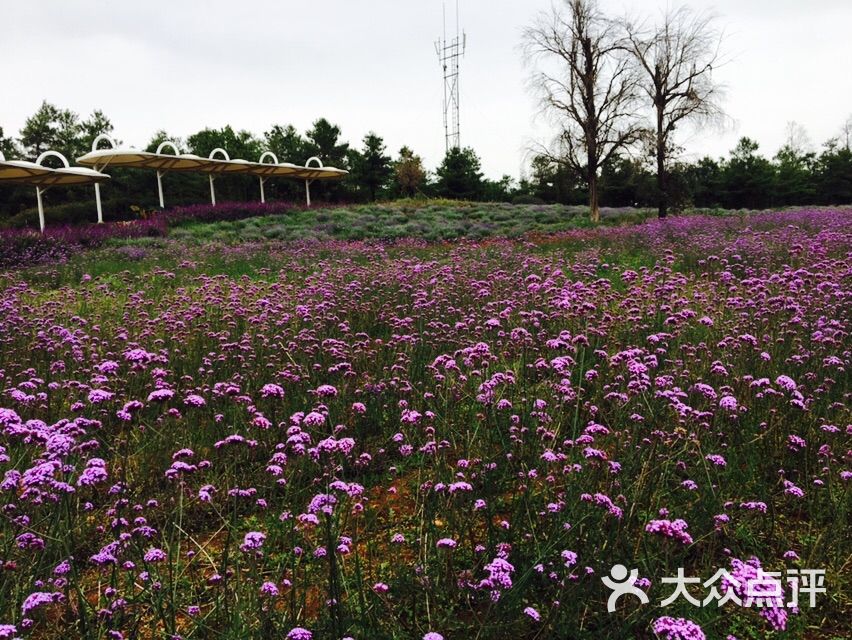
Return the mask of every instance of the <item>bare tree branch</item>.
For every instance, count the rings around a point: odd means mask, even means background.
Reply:
[[[663,17],[662,23],[650,28],[626,20],[622,22],[624,30],[623,46],[632,53],[636,67],[641,76],[640,87],[653,106],[656,134],[654,142],[657,170],[658,204],[660,218],[667,215],[669,200],[667,189],[668,167],[673,147],[672,135],[681,123],[686,121],[700,125],[720,122],[724,115],[721,105],[723,90],[713,77],[713,68],[719,66],[723,34],[715,28],[713,14],[697,13],[685,7],[668,11]]]
[[[562,8],[541,15],[533,26],[525,30],[523,40],[526,59],[533,64],[546,67],[531,76],[530,87],[539,97],[540,110],[558,127],[558,134],[542,155],[555,163],[571,167],[588,185],[591,219],[597,222],[600,217],[597,187],[599,169],[615,154],[638,140],[642,130],[636,115],[638,84],[638,76],[623,42],[619,24],[605,18],[599,11],[595,0],[566,0]]]

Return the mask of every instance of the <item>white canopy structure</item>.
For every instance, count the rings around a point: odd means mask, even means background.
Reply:
[[[310,190],[310,184],[315,180],[340,179],[349,172],[347,171],[331,167],[325,167],[319,157],[313,156],[306,161],[305,167],[301,169],[299,177],[305,178],[306,200],[307,206],[311,207]],[[318,163],[318,167],[314,168],[309,165],[314,161]]]
[[[19,183],[26,183],[31,181],[31,179],[46,175],[50,173],[52,169],[27,161],[14,161],[6,160],[1,150],[0,153],[0,182]]]
[[[24,161],[6,161],[4,156],[0,152],[0,182],[6,182],[35,185],[36,189],[39,217],[40,232],[44,232],[45,224],[42,195],[46,190],[53,186],[67,186],[98,183],[109,179],[108,175],[86,167],[71,167],[68,161],[61,153],[50,150],[42,153],[35,163]],[[64,167],[56,169],[43,166],[43,161],[49,157],[56,157],[62,161]]]
[[[259,178],[261,202],[265,202],[264,184],[271,176],[305,180],[307,205],[311,205],[309,185],[315,180],[341,179],[348,171],[324,166],[319,158],[313,157],[303,166],[287,163],[280,163],[274,153],[265,150],[257,163],[242,159],[231,159],[226,150],[219,148],[213,150],[207,159],[191,154],[182,154],[175,143],[168,141],[162,142],[154,153],[129,148],[125,149],[117,148],[114,140],[106,134],[101,134],[94,140],[91,152],[77,159],[80,164],[92,167],[99,171],[111,166],[155,169],[157,173],[160,207],[165,208],[162,186],[162,175],[168,171],[181,171],[207,173],[209,178],[212,205],[216,203],[214,182],[216,176],[223,174],[244,174],[255,175]],[[102,221],[99,187],[95,184],[98,209],[98,221]],[[98,150],[98,144],[106,139],[112,148]],[[162,153],[166,147],[170,147],[175,154]],[[313,161],[319,166],[310,166]],[[265,161],[271,158],[272,164]]]
[[[165,208],[162,184],[162,176],[168,171],[185,171],[198,170],[209,163],[206,159],[190,154],[181,154],[176,144],[170,141],[163,141],[154,153],[130,148],[123,149],[116,147],[115,140],[105,134],[101,134],[93,140],[92,151],[77,159],[79,164],[93,167],[97,170],[104,170],[107,166],[143,168],[156,170],[160,207]],[[96,184],[96,197],[98,208],[98,220],[102,223],[102,215],[99,188]],[[98,150],[98,144],[102,141],[108,141],[111,148]],[[169,146],[175,154],[166,154],[161,152]]]

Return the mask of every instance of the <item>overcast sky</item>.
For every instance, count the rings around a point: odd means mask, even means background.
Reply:
[[[344,138],[355,144],[371,129],[383,137],[393,155],[405,143],[421,154],[431,170],[444,153],[441,74],[433,44],[443,29],[441,0],[327,0],[323,2],[176,0],[164,1],[0,0],[0,123],[7,135],[16,133],[44,99],[84,115],[99,107],[112,119],[117,137],[134,146],[143,146],[158,128],[183,137],[205,127],[233,126],[262,134],[272,123],[291,123],[303,131],[320,115],[341,126]],[[758,140],[762,152],[771,156],[784,141],[786,123],[794,119],[806,128],[816,148],[837,132],[852,110],[852,0],[686,0],[690,8],[714,10],[727,34],[723,51],[730,62],[717,72],[727,89],[726,109],[735,124],[724,131],[694,132],[680,139],[691,156],[726,154],[743,134]],[[524,67],[518,47],[522,31],[552,0],[460,0],[460,22],[467,35],[468,49],[461,63],[461,141],[479,152],[487,176],[520,175],[530,141],[547,137],[546,124],[535,117],[535,102],[524,85],[530,71]],[[658,16],[666,0],[601,0],[602,7],[609,13]],[[454,29],[454,16],[448,16],[448,29]],[[454,1],[448,1],[448,13],[454,13]]]

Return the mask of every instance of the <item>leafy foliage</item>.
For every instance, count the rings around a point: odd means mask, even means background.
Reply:
[[[472,148],[468,147],[463,148],[453,147],[448,150],[441,164],[436,171],[437,177],[436,192],[440,197],[468,200],[475,200],[482,196],[482,176],[480,159]]]

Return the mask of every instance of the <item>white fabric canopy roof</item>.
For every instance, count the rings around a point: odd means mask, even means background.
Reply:
[[[144,168],[164,171],[181,170],[196,170],[203,166],[209,164],[209,160],[188,154],[174,155],[141,151],[133,149],[103,149],[90,152],[77,159],[78,164],[94,167],[103,170],[106,166]]]
[[[32,162],[26,161],[18,161],[6,160],[0,152],[0,182],[32,184],[32,179],[49,174],[52,170]]]
[[[162,175],[168,171],[208,173],[212,204],[216,202],[214,181],[216,176],[224,174],[247,174],[259,177],[261,201],[265,203],[264,182],[272,176],[305,180],[307,202],[310,206],[309,184],[315,180],[329,180],[340,179],[347,174],[346,170],[323,166],[318,158],[310,158],[305,166],[288,163],[280,163],[272,152],[267,151],[262,154],[258,163],[242,159],[232,159],[223,148],[214,149],[206,159],[192,154],[182,154],[175,143],[168,141],[162,142],[154,153],[130,148],[118,148],[114,140],[106,134],[101,134],[93,142],[92,151],[77,159],[80,164],[94,167],[99,170],[111,166],[153,169],[157,171],[158,187],[161,208],[165,206],[162,188]],[[107,141],[112,148],[98,150],[97,145],[102,141]],[[99,222],[102,218],[99,192],[96,184]],[[171,147],[175,154],[162,153],[166,147]],[[273,162],[263,162],[267,158],[271,158]],[[319,166],[309,166],[313,161]]]
[[[332,167],[310,167],[287,163],[270,163],[254,162],[242,159],[231,159],[223,149],[215,149],[207,159],[193,154],[168,154],[159,152],[148,152],[130,148],[114,148],[94,150],[78,158],[77,163],[101,170],[109,166],[154,169],[160,171],[186,171],[213,174],[240,173],[266,177],[279,176],[306,180],[327,179],[340,179],[349,172]],[[213,157],[218,151],[223,158]],[[163,143],[173,147],[177,151],[176,147],[170,143]],[[104,136],[99,139],[110,139]]]
[[[7,159],[0,153],[0,183],[18,183],[36,186],[38,202],[40,227],[43,232],[45,226],[42,199],[42,193],[52,186],[94,184],[97,204],[98,222],[103,222],[99,183],[110,178],[101,171],[110,166],[156,170],[157,176],[160,206],[164,207],[162,184],[162,174],[171,171],[195,172],[208,174],[212,203],[216,204],[214,183],[216,176],[224,174],[248,174],[259,178],[261,201],[265,203],[264,184],[270,177],[285,177],[305,181],[307,203],[310,207],[310,183],[316,180],[335,180],[347,175],[348,171],[323,165],[319,158],[310,158],[304,166],[279,161],[271,151],[264,152],[257,163],[243,159],[231,159],[225,149],[215,148],[208,158],[181,153],[176,144],[170,141],[163,141],[154,153],[131,148],[119,148],[110,136],[102,134],[95,138],[91,151],[76,160],[82,166],[71,167],[67,159],[56,151],[46,151],[34,162]],[[59,157],[65,166],[57,169],[43,166],[42,161],[49,156]],[[98,150],[98,143],[107,140],[111,148]],[[165,147],[171,147],[173,154],[163,153]],[[264,162],[268,157],[273,162]]]
[[[87,167],[71,167],[68,161],[62,154],[55,151],[44,151],[34,163],[27,161],[7,161],[0,152],[0,182],[6,182],[32,185],[36,187],[40,229],[43,233],[45,226],[45,222],[42,197],[43,192],[53,186],[67,186],[89,184],[94,184],[98,189],[98,183],[109,179],[109,176]],[[61,160],[64,166],[57,169],[47,167],[42,164],[49,157],[55,157]],[[100,212],[100,201],[98,191],[98,207]]]

